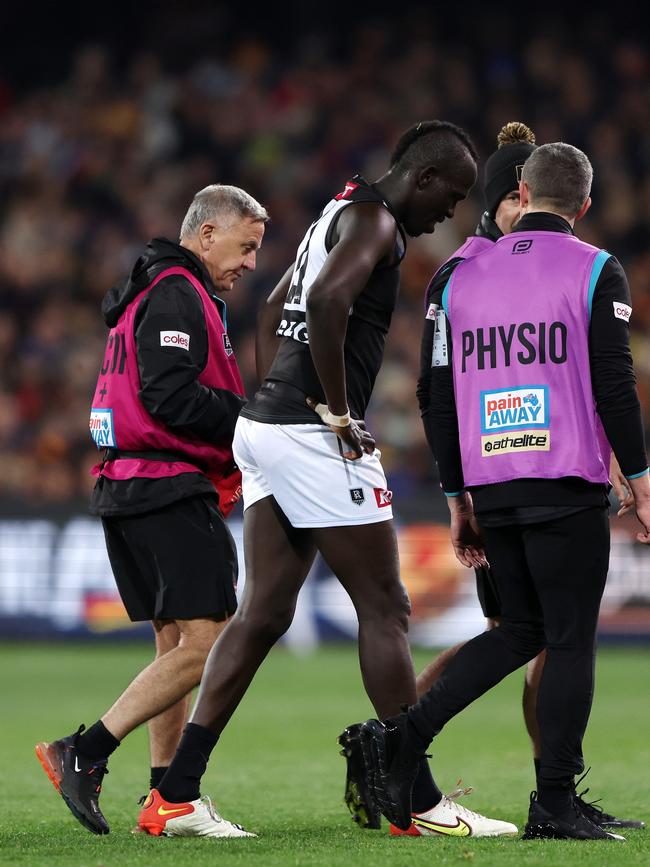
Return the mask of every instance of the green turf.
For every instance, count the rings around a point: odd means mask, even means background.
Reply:
[[[156,839],[129,834],[138,812],[137,799],[147,789],[148,767],[145,731],[133,733],[111,760],[111,773],[105,782],[102,805],[113,829],[109,837],[96,838],[76,823],[44,775],[32,752],[35,741],[66,735],[82,720],[90,725],[149,658],[148,647],[0,645],[0,693],[3,703],[0,749],[0,864],[117,867],[123,865],[260,865],[410,865],[423,864],[528,865],[612,865],[650,863],[650,831],[628,832],[627,844],[424,838],[389,838],[386,828],[378,832],[361,831],[351,822],[342,804],[344,762],[337,754],[336,737],[343,725],[369,715],[369,706],[362,692],[353,648],[330,648],[303,659],[279,649],[270,656],[217,748],[204,785],[225,815],[260,833],[258,839],[229,841]],[[521,676],[518,672],[450,724],[435,743],[434,770],[443,789],[451,790],[459,776],[476,791],[466,799],[467,806],[523,824],[533,777],[529,751],[519,712]],[[599,653],[597,695],[585,749],[586,760],[594,766],[589,779],[593,795],[605,794],[606,808],[650,821],[650,705],[650,650],[609,650]],[[421,666],[431,654],[416,653],[416,664]]]

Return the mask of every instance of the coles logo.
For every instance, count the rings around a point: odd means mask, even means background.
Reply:
[[[184,349],[189,351],[190,341],[190,336],[185,333],[177,331],[160,331],[160,345],[166,347],[175,347]]]
[[[379,508],[391,506],[392,502],[392,491],[378,488],[374,488],[374,493],[377,505]]]
[[[615,317],[623,320],[629,322],[632,310],[630,306],[623,303],[614,301],[613,303],[614,313]]]

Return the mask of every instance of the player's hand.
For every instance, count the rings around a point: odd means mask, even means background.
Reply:
[[[456,497],[447,498],[451,514],[450,526],[452,546],[457,559],[463,566],[477,568],[488,565],[485,551],[479,528],[473,510],[471,499],[467,492]]]
[[[619,504],[619,509],[617,513],[619,517],[627,513],[634,506],[634,495],[628,482],[621,470],[618,462],[613,452],[611,454],[609,476],[615,494]]]
[[[363,453],[372,454],[375,448],[375,439],[365,428],[365,422],[351,419],[349,424],[345,426],[339,426],[331,424],[326,420],[330,410],[326,405],[318,402],[309,396],[306,400],[309,407],[320,416],[327,425],[348,448],[342,452],[344,458],[351,460],[358,460]]]

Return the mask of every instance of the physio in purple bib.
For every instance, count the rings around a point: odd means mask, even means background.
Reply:
[[[427,287],[421,353],[421,369],[417,391],[418,400],[427,439],[433,445],[440,436],[444,437],[439,418],[433,423],[429,410],[439,384],[451,387],[449,368],[443,366],[446,332],[436,328],[438,318],[446,324],[446,317],[441,303],[443,291],[454,269],[460,262],[489,248],[500,238],[511,233],[521,217],[519,185],[525,160],[536,150],[534,133],[522,122],[508,122],[497,135],[498,149],[487,159],[484,171],[485,210],[475,232],[436,272]],[[526,665],[522,702],[524,718],[533,753],[535,773],[539,767],[541,752],[541,737],[537,720],[537,700],[547,652],[543,651]],[[489,628],[498,627],[500,620],[500,603],[489,566],[475,568],[478,597]],[[463,644],[461,643],[441,652],[426,666],[417,679],[418,696],[423,695],[440,675]],[[580,797],[582,808],[594,822],[604,827],[643,827],[643,822],[619,818],[603,809],[601,805],[590,803]],[[613,453],[610,464],[610,479],[621,507],[619,515],[629,510],[634,499]],[[538,410],[532,401],[528,401],[532,415]],[[506,413],[513,408],[505,406],[502,411]]]

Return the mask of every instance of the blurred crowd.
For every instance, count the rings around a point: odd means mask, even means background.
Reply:
[[[578,229],[579,237],[614,252],[626,269],[633,293],[633,348],[647,428],[650,424],[650,64],[647,42],[618,38],[603,17],[576,31],[555,20],[526,37],[514,25],[491,28],[478,21],[467,35],[444,33],[424,12],[409,19],[346,23],[344,41],[336,29],[305,30],[290,47],[242,32],[237,37],[202,45],[196,21],[193,31],[198,42],[185,63],[145,42],[124,64],[111,44],[81,44],[62,79],[24,88],[0,84],[0,498],[56,504],[86,495],[92,482],[88,472],[97,455],[88,433],[88,409],[107,335],[99,310],[103,293],[130,268],[146,240],[159,234],[177,240],[179,225],[194,192],[212,182],[240,184],[266,206],[272,216],[255,273],[245,276],[228,298],[230,333],[249,391],[255,388],[253,333],[256,310],[293,259],[298,242],[313,217],[354,171],[378,178],[401,131],[420,119],[441,118],[459,123],[472,134],[483,160],[495,149],[497,131],[507,120],[523,120],[536,132],[538,143],[563,139],[585,150],[595,166],[594,206]],[[415,402],[423,293],[430,274],[473,229],[482,209],[480,185],[435,234],[411,242],[403,269],[401,298],[368,421],[380,444],[392,487],[403,499],[429,497],[435,478]]]

